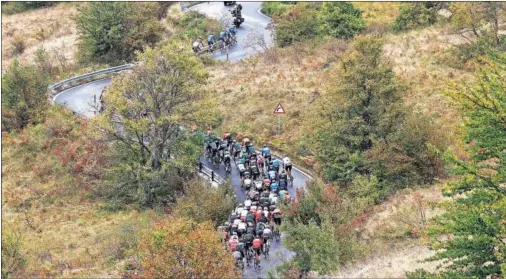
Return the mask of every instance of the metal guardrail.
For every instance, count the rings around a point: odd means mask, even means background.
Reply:
[[[203,165],[202,162],[199,162],[199,166],[198,169],[199,173],[201,173],[207,176],[211,179],[212,182],[216,182],[219,184],[220,184],[224,183],[224,179],[223,179],[214,172],[215,171]]]
[[[133,68],[134,64],[127,64],[119,66],[118,66],[97,71],[74,77],[61,81],[48,87],[48,92],[53,93],[55,93],[56,89],[61,87],[72,83],[78,81],[95,76],[100,75],[119,72],[121,71],[128,70]]]

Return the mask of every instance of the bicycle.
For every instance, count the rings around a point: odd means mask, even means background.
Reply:
[[[263,248],[264,257],[267,259],[269,255],[270,245],[270,240],[268,239],[266,243],[265,245],[264,243],[264,250]]]
[[[226,173],[230,174],[231,172],[231,164],[229,160],[228,163],[225,164],[225,167]]]
[[[249,267],[253,259],[254,255],[253,253],[254,253],[252,249],[250,248],[249,248],[246,253],[246,262],[248,267]]]
[[[276,228],[275,230],[274,228],[273,235],[274,239],[278,242],[282,239],[281,238],[280,232],[278,228]]]
[[[255,258],[254,264],[254,268],[256,272],[260,271],[260,257],[258,254]]]
[[[242,273],[244,270],[244,263],[243,259],[239,259],[241,260],[236,260],[236,262],[235,266],[238,270],[238,271]]]

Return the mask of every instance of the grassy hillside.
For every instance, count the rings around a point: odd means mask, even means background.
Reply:
[[[128,250],[135,246],[135,232],[146,228],[162,215],[151,211],[140,212],[133,210],[112,213],[101,209],[104,203],[99,197],[101,192],[99,182],[102,177],[102,170],[109,162],[107,148],[104,143],[96,142],[86,136],[87,131],[86,122],[60,109],[53,108],[45,123],[30,127],[20,132],[2,135],[2,199],[3,227],[5,231],[19,233],[21,237],[20,256],[25,259],[22,276],[27,277],[87,277],[92,276],[117,277],[121,266],[116,266],[127,257]]]
[[[74,54],[78,37],[73,18],[77,12],[77,7],[81,3],[69,2],[67,3],[61,3],[52,7],[29,11],[17,14],[2,16],[2,68],[4,72],[6,67],[16,55],[22,61],[28,61],[34,59],[36,50],[40,47],[44,47],[47,50],[58,54],[61,59],[71,63],[74,61]]]
[[[338,63],[340,57],[347,48],[347,43],[339,40],[316,42],[307,42],[284,48],[273,49],[245,61],[234,64],[226,64],[212,68],[214,90],[223,115],[223,129],[247,135],[254,138],[258,143],[267,142],[281,152],[285,152],[305,163],[307,168],[312,166],[312,159],[306,148],[301,136],[305,132],[311,131],[312,127],[303,125],[303,119],[312,118],[311,111],[318,110],[311,104],[321,96],[330,67]],[[455,111],[441,92],[451,78],[468,77],[473,75],[469,70],[456,67],[446,61],[450,55],[449,50],[453,44],[461,42],[457,35],[445,35],[446,26],[437,26],[428,29],[399,34],[385,34],[384,54],[392,61],[395,73],[409,88],[403,95],[405,103],[431,117],[445,132],[443,136],[448,139],[455,138],[460,121]],[[282,134],[277,136],[277,118],[272,112],[279,101],[283,104],[288,114],[281,116]]]

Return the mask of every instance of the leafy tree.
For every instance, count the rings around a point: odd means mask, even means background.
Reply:
[[[199,223],[195,223],[191,220],[169,218],[164,221],[156,225],[156,227],[141,237],[141,242],[139,246],[139,251],[142,256],[141,269],[140,277],[145,278],[238,278],[239,276],[235,271],[233,258],[228,251],[222,248],[224,244],[220,242],[220,237],[213,226],[211,222]]]
[[[438,11],[442,8],[443,3],[431,2],[419,2],[415,3],[402,3],[401,8],[400,6],[399,14],[396,19],[392,26],[395,31],[400,31],[409,30],[421,27],[432,25],[436,23],[438,15]]]
[[[328,81],[325,93],[319,104],[318,120],[312,124],[317,126],[312,146],[326,179],[339,182],[342,187],[353,187],[353,181],[361,181],[357,187],[366,187],[368,193],[379,193],[378,199],[384,198],[395,188],[420,183],[429,182],[442,172],[440,156],[432,155],[427,145],[436,137],[430,120],[418,114],[411,113],[404,104],[400,94],[404,87],[396,81],[391,65],[383,56],[381,39],[370,37],[359,37],[354,41],[338,66],[331,74],[334,78]],[[445,141],[433,143],[438,146],[444,146]],[[357,175],[366,176],[358,179]]]
[[[337,38],[349,39],[353,37],[364,30],[365,24],[361,15],[362,11],[354,7],[352,3],[348,2],[325,2],[322,7],[321,15],[322,19],[322,27],[325,33]]]
[[[296,43],[306,41],[314,38],[319,35],[319,28],[318,11],[311,7],[309,3],[299,3],[290,8],[284,13],[274,19],[275,27],[275,38],[277,46],[284,47]]]
[[[234,209],[234,201],[233,190],[230,184],[226,184],[220,185],[218,189],[216,189],[209,185],[197,180],[194,180],[187,183],[184,190],[185,195],[180,198],[175,206],[174,211],[175,216],[191,218],[197,222],[212,221],[217,226],[228,220],[230,212]]]
[[[113,172],[118,174],[123,188],[131,194],[140,193],[146,205],[153,205],[158,197],[166,202],[173,201],[177,192],[182,190],[182,180],[193,175],[195,164],[200,154],[202,143],[185,128],[192,125],[207,126],[216,118],[213,101],[205,87],[209,75],[200,61],[189,51],[175,42],[155,49],[148,48],[144,53],[139,55],[140,64],[135,67],[133,71],[117,78],[104,94],[105,111],[94,120],[97,128],[117,142],[123,157],[122,167]],[[154,195],[159,190],[165,194]]]
[[[316,271],[320,274],[327,274],[336,269],[338,264],[339,248],[334,234],[332,225],[325,221],[320,227],[315,222],[311,222],[307,225],[301,224],[292,224],[284,227],[287,233],[287,237],[285,243],[286,247],[296,253],[293,260],[304,274],[310,271]]]
[[[451,23],[457,30],[461,30],[460,34],[469,40],[466,36],[466,31],[471,31],[477,38],[485,38],[491,45],[498,46],[501,42],[499,31],[499,25],[500,21],[505,19],[506,15],[506,4],[502,2],[453,2],[450,7],[452,14]]]
[[[382,54],[382,42],[378,39],[361,37],[356,39],[333,75],[335,79],[329,81],[322,103],[323,107],[321,115],[323,123],[316,134],[318,158],[325,172],[325,177],[333,180],[350,181],[356,173],[364,175],[370,174],[371,171],[364,160],[363,153],[373,148],[373,142],[394,133],[398,124],[402,123],[404,115],[403,104],[399,93],[402,89],[396,81],[391,67]]]
[[[161,24],[157,21],[158,5],[154,3],[116,2],[91,2],[86,5],[78,9],[78,13],[76,17],[76,26],[80,36],[79,47],[79,51],[81,55],[81,60],[86,61],[90,59],[103,63],[121,64],[127,61],[131,61],[135,56],[135,51],[141,51],[147,46],[152,46],[162,38],[163,28]]]
[[[25,128],[28,124],[43,122],[45,113],[49,105],[47,94],[47,89],[50,82],[48,75],[39,72],[37,67],[30,65],[22,65],[15,59],[11,64],[6,72],[2,77],[2,89],[1,93],[2,97],[2,126],[7,129]]]
[[[324,184],[320,181],[311,181],[306,186],[307,191],[297,190],[296,202],[289,208],[284,208],[284,222],[281,229],[287,233],[286,246],[297,254],[290,263],[281,267],[281,273],[296,273],[296,270],[301,270],[303,274],[312,271],[317,271],[321,274],[327,274],[334,270],[338,265],[352,259],[353,255],[354,235],[350,229],[355,217],[361,208],[350,199],[338,192],[334,186]]]
[[[448,185],[443,194],[454,196],[454,200],[445,205],[445,214],[436,219],[436,223],[430,231],[434,241],[433,247],[438,253],[429,260],[443,260],[449,263],[439,274],[444,278],[485,278],[489,276],[502,278],[505,274],[506,268],[506,159],[506,54],[497,52],[489,52],[482,69],[477,74],[474,84],[454,84],[447,93],[465,113],[465,139],[469,144],[470,159],[466,162],[449,153],[448,160],[454,166],[452,170],[454,174],[460,175],[461,179]],[[443,240],[440,235],[452,234],[448,240]]]

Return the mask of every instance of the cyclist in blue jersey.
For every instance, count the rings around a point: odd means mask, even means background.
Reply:
[[[227,34],[226,34],[225,30],[222,30],[219,35],[219,39],[221,42],[222,40],[224,44],[226,39]]]
[[[211,48],[216,42],[216,40],[214,34],[210,34],[208,37],[207,41],[208,43],[209,48]]]
[[[270,184],[271,191],[273,192],[277,192],[279,189],[279,185],[276,180],[272,180],[274,181]]]
[[[271,160],[271,152],[270,148],[265,145],[264,145],[262,150],[262,154],[265,160],[267,165],[269,165],[269,164]]]
[[[275,158],[272,162],[273,165],[276,172],[279,172],[280,164],[280,162],[276,159]]]

